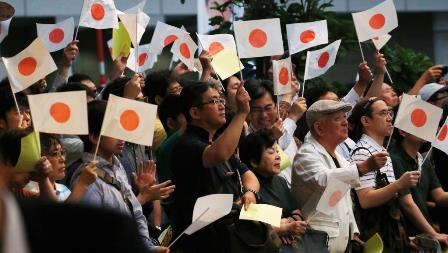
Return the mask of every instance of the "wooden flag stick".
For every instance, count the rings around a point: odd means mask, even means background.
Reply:
[[[101,139],[101,133],[98,138],[98,141],[96,146],[94,155],[93,160],[94,162],[96,159],[98,150]]]
[[[304,79],[302,87],[301,97],[305,96],[304,95],[305,85],[306,80]]]
[[[365,62],[365,57],[364,56],[362,47],[360,42],[358,41],[359,46],[362,58],[362,61]]]
[[[186,230],[190,227],[187,227],[172,243],[167,247],[170,248],[171,248],[174,243],[184,234],[185,234]],[[197,220],[201,218],[210,208],[208,208],[199,216],[198,217],[193,223]]]
[[[391,141],[394,130],[394,126],[392,130],[392,131],[389,137],[386,147],[386,151],[387,151]]]

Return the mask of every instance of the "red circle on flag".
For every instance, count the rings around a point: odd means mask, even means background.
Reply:
[[[440,141],[444,141],[446,138],[448,131],[448,125],[445,124],[440,131],[440,133],[438,137],[439,142]]]
[[[256,48],[260,48],[266,45],[267,41],[267,35],[263,30],[259,29],[255,29],[251,31],[249,35],[249,42],[252,46]]]
[[[342,193],[339,191],[334,192],[331,196],[330,195],[329,201],[328,203],[330,207],[334,207],[339,202],[342,197]]]
[[[164,39],[164,46],[166,46],[170,44],[175,41],[178,37],[175,35],[171,35],[173,34],[169,35]]]
[[[191,55],[190,56],[190,51],[189,46],[185,43],[181,43],[179,48],[181,55],[185,58],[189,59]]]
[[[219,42],[212,42],[209,46],[208,50],[211,55],[214,55],[219,52],[223,50],[224,48],[224,46]]]
[[[303,32],[300,35],[300,41],[305,44],[310,42],[314,40],[315,38],[315,32],[311,30],[307,30]]]
[[[376,36],[372,38],[375,40],[379,40],[379,38],[380,37]]]
[[[61,42],[64,38],[64,31],[60,28],[54,28],[49,34],[49,38],[50,42],[54,43],[56,44]]]
[[[424,110],[417,108],[418,109],[414,109],[411,114],[411,121],[413,125],[417,127],[421,127],[424,126],[427,120],[427,116]]]
[[[282,67],[279,73],[279,80],[280,84],[284,85],[288,84],[289,80],[289,73],[287,68],[283,67],[283,69]]]
[[[103,19],[105,15],[105,11],[103,6],[102,5],[98,3],[94,3],[91,7],[91,14],[93,18],[94,19],[98,21]]]
[[[327,64],[329,60],[330,56],[328,52],[325,52],[321,54],[318,60],[318,65],[320,68],[324,68]]]
[[[143,66],[145,63],[148,57],[148,54],[147,53],[143,53],[139,55],[139,59],[138,60],[139,66]]]
[[[37,66],[37,62],[35,58],[33,57],[26,57],[20,61],[18,65],[18,69],[19,73],[25,76],[28,76],[32,74],[35,70]]]
[[[50,108],[50,114],[53,119],[57,122],[60,123],[64,123],[68,121],[70,119],[71,113],[70,107],[64,103],[60,102],[55,102],[57,103],[52,104]]]
[[[132,131],[136,129],[139,125],[139,117],[137,113],[133,110],[126,110],[120,114],[120,123],[123,128],[128,131]]]
[[[385,22],[385,18],[383,14],[379,13],[377,13],[370,18],[369,23],[370,27],[374,29],[380,29],[384,26]]]

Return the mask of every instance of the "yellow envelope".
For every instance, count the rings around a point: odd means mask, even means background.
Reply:
[[[127,31],[122,22],[119,22],[119,28],[117,29],[113,29],[112,40],[112,57],[114,61],[120,54],[127,57],[129,55],[131,46],[131,39],[128,32]]]
[[[32,132],[26,136],[21,139],[21,145],[20,154],[16,165],[14,168],[14,172],[29,172],[34,170],[35,165],[41,156],[41,151],[39,134],[36,132]]]
[[[276,144],[279,155],[281,160],[280,165],[280,169],[281,171],[292,165],[291,160],[288,156],[281,148],[278,144]]]
[[[235,51],[231,49],[226,48],[214,55],[211,64],[213,68],[215,71],[219,76],[223,80],[240,71],[240,66],[242,71],[244,68],[243,64],[240,61]]]
[[[363,252],[366,253],[382,253],[383,251],[384,245],[383,247],[383,242],[379,234],[377,233],[376,233],[364,244],[364,248]]]
[[[282,208],[277,207],[275,206],[264,204],[251,204],[246,212],[242,206],[239,219],[245,220],[249,220],[260,221],[271,225],[275,227],[280,227],[282,211]]]

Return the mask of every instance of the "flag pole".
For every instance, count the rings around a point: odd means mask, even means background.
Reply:
[[[185,233],[189,227],[187,227],[172,243],[167,247],[170,248],[171,248],[174,243],[184,234],[185,234]],[[210,208],[210,207],[208,208],[200,215],[198,217],[195,221],[200,219]]]
[[[97,155],[99,146],[101,139],[101,133],[98,138],[98,141],[96,146],[94,155],[93,160],[94,162],[96,159]]]
[[[280,114],[280,95],[277,95],[277,110],[278,118],[281,119]]]
[[[392,129],[392,131],[389,137],[386,147],[386,152],[388,149],[389,145],[391,141],[394,130],[394,126]]]
[[[358,41],[359,46],[362,58],[363,62],[365,62],[365,58],[363,52],[362,45],[361,47],[361,42]]]
[[[301,97],[305,96],[304,95],[305,85],[306,80],[304,79],[302,87]]]
[[[139,71],[139,49],[138,32],[138,19],[139,11],[137,11],[136,18],[136,48],[135,60],[136,62],[136,73],[140,72]]]
[[[433,147],[432,145],[431,148],[430,148],[422,161],[421,165],[419,165],[419,172],[421,172],[422,168],[423,165],[426,160],[429,156],[432,151]]]

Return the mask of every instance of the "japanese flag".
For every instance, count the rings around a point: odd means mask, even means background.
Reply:
[[[372,8],[362,12],[352,13],[352,15],[359,42],[362,42],[374,38],[375,36],[379,36],[387,34],[398,26],[398,20],[396,11],[393,0],[387,0]]]
[[[57,69],[57,67],[51,56],[41,39],[36,38],[28,47],[18,54],[10,58],[2,58],[7,71],[12,90],[15,93],[20,92],[36,82]]]
[[[34,129],[39,132],[53,133],[58,134],[68,134],[81,135],[88,134],[87,100],[86,99],[86,91],[73,91],[69,92],[55,92],[36,95],[29,95],[28,98]]]
[[[316,210],[327,215],[331,215],[331,214],[333,210],[342,198],[344,198],[345,194],[349,191],[350,187],[349,185],[335,178],[331,178],[331,180],[327,180],[327,185],[317,205]]]
[[[113,28],[118,29],[118,22],[117,11],[113,0],[84,0],[83,6],[81,12],[79,26],[88,27],[98,29],[104,29]]]
[[[74,22],[73,16],[69,18],[56,24],[36,24],[38,37],[44,42],[49,52],[57,51],[64,48],[73,40]]]
[[[12,18],[9,19],[4,21],[1,21],[0,24],[0,44],[8,34],[9,30],[9,26]]]
[[[157,106],[147,103],[119,97],[111,94],[109,98],[103,122],[102,124],[101,135],[107,136],[142,145],[151,146],[153,141],[154,125],[156,118],[157,110]]]
[[[434,147],[442,151],[448,155],[448,116],[443,125],[440,129],[439,131],[436,139],[432,145]]]
[[[327,21],[325,20],[303,23],[287,24],[286,27],[290,54],[293,54],[315,46],[328,43],[328,36]]]
[[[394,126],[404,131],[427,141],[432,142],[435,140],[439,122],[443,113],[442,109],[413,96],[412,96],[403,93],[403,97],[399,107]]]
[[[197,46],[190,36],[191,35],[185,34],[175,41],[171,49],[171,52],[183,62],[189,69],[190,70],[196,70],[195,67],[195,60],[194,55],[198,47]]]
[[[169,45],[175,41],[177,39],[183,35],[188,34],[186,31],[176,27],[158,21],[153,35],[151,40],[150,47],[150,52],[157,54],[157,55],[162,53],[163,48]]]
[[[288,58],[276,61],[277,60],[273,60],[273,65],[274,87],[274,94],[277,95],[281,95],[286,94],[291,92],[291,84],[292,68],[291,59],[289,56]]]
[[[142,11],[142,6],[138,5],[124,12],[119,13],[118,16],[128,32],[132,43],[134,47],[137,47],[146,29],[146,27],[150,20],[150,18],[147,14]]]
[[[386,34],[384,35],[372,37],[372,41],[375,47],[378,51],[390,40],[391,36],[392,35]]]
[[[265,19],[246,21],[234,21],[235,36],[238,52],[240,58],[245,58],[260,57],[276,55],[281,55],[284,53],[280,22],[280,18],[276,18],[272,19]]]
[[[203,35],[197,34],[199,40],[204,50],[208,51],[211,55],[214,55],[224,49],[230,49],[236,52],[236,47],[234,37],[230,34],[225,34],[207,35]]]
[[[157,55],[149,52],[149,48],[150,44],[144,44],[146,45],[141,45],[139,46],[138,55],[138,61],[136,61],[136,55],[137,51],[133,48],[131,48],[129,58],[128,56],[127,63],[127,67],[133,71],[136,72],[142,72],[153,67],[153,66],[157,60]],[[136,66],[136,63],[138,63],[138,66]]]
[[[304,80],[312,79],[325,73],[330,67],[334,65],[337,54],[341,41],[342,40],[338,40],[319,50],[311,51],[307,51],[306,67],[305,68]]]

